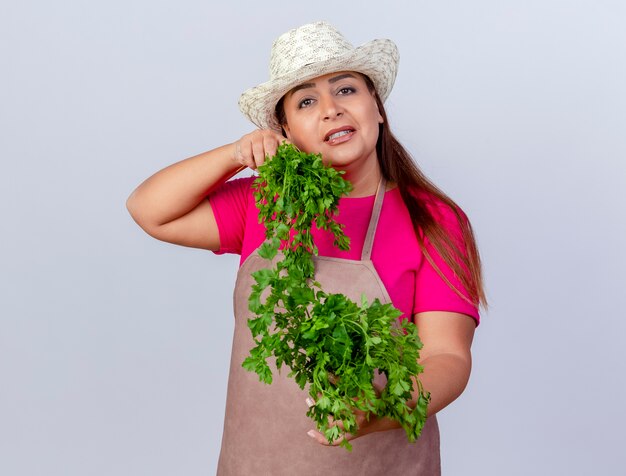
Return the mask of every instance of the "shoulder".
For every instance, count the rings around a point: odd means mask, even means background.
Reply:
[[[246,231],[249,223],[255,223],[259,220],[251,220],[252,215],[256,209],[254,202],[253,184],[255,176],[232,179],[223,183],[208,195],[219,232],[220,240],[220,249],[218,253],[232,253],[243,254],[242,250],[246,243]]]
[[[246,215],[249,205],[254,202],[253,184],[255,177],[243,177],[229,180],[223,183],[209,193],[207,197],[217,218],[223,218],[226,222],[233,214],[240,215]]]
[[[245,177],[232,179],[223,183],[209,193],[208,198],[212,206],[221,208],[235,206],[244,207],[248,202],[253,201],[253,184],[256,176]]]
[[[449,233],[458,236],[462,236],[462,228],[469,226],[469,218],[462,208],[451,199],[447,197],[445,199],[433,193],[423,189],[412,189],[411,194],[427,209],[433,220]]]

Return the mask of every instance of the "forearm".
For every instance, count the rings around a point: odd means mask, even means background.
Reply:
[[[428,358],[420,363],[425,369],[418,377],[425,391],[431,393],[431,400],[428,406],[427,417],[435,414],[458,398],[464,390],[468,382],[471,370],[471,356],[466,359],[454,354],[438,354]],[[411,405],[414,407],[418,395],[416,387]]]
[[[223,146],[173,164],[161,170],[148,178],[135,189],[129,197],[126,204],[129,211],[136,221],[147,226],[159,226],[170,222],[186,214],[197,206],[208,194],[214,188],[233,175],[241,164],[234,160],[234,144],[228,144]]]
[[[471,369],[471,356],[466,359],[454,354],[438,354],[425,359],[421,363],[425,370],[418,376],[425,392],[430,392],[431,398],[427,408],[427,417],[432,416],[451,403],[463,392],[468,382]],[[366,428],[365,433],[372,431],[381,431],[400,428],[400,424],[396,421],[389,418],[379,418],[372,424],[372,428]],[[415,408],[419,394],[418,385],[414,382],[413,398],[408,403],[411,408]]]

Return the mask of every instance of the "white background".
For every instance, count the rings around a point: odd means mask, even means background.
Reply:
[[[231,294],[239,258],[171,245],[152,239],[135,224],[125,208],[126,198],[139,183],[164,166],[236,139],[253,128],[237,110],[240,92],[265,80],[272,39],[289,29],[321,18],[332,22],[356,45],[384,36],[395,40],[402,54],[398,79],[386,106],[392,127],[426,173],[465,210],[474,226],[483,260],[490,310],[483,314],[473,346],[474,366],[470,383],[463,396],[439,414],[444,475],[623,475],[625,293],[626,183],[626,7],[620,1],[487,1],[239,2],[122,0],[97,1],[6,1],[0,8],[0,474],[10,476],[209,475],[215,472],[220,445],[233,324]]]

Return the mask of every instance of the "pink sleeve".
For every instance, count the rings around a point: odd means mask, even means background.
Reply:
[[[241,254],[246,222],[247,208],[251,191],[250,187],[253,180],[252,176],[227,181],[209,195],[208,198],[218,226],[220,241],[220,249],[214,252],[216,254],[231,253]]]
[[[470,316],[475,319],[477,327],[479,325],[480,319],[478,308],[467,302],[457,295],[439,275],[427,259],[423,257],[422,263],[416,274],[416,289],[413,314],[428,311],[445,311],[462,313]],[[455,214],[446,206],[441,204],[434,211],[439,211],[439,216],[435,215],[436,219],[442,224],[456,243],[462,244],[462,233]],[[453,285],[467,297],[469,295],[459,279],[455,276],[452,270],[445,262],[427,238],[425,238],[425,245],[431,257],[440,270]],[[468,221],[467,217],[461,209],[461,219]]]

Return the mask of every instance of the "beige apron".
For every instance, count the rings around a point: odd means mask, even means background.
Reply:
[[[250,274],[259,269],[268,267],[268,262],[254,251],[239,268],[234,294],[235,325],[222,442],[217,472],[218,476],[312,476],[319,475],[364,476],[371,475],[440,476],[439,429],[435,415],[428,418],[419,439],[414,443],[409,443],[405,431],[400,429],[377,432],[352,440],[353,449],[351,453],[342,447],[322,445],[306,434],[315,427],[313,420],[306,416],[307,407],[308,385],[302,391],[292,378],[288,378],[289,368],[284,365],[278,373],[274,358],[267,359],[273,374],[273,383],[269,385],[260,382],[257,374],[243,369],[242,364],[254,344],[247,322],[252,313],[248,309],[248,298],[254,281]],[[385,191],[385,184],[383,180],[377,191],[375,202],[360,260],[325,257],[315,257],[316,278],[326,293],[342,293],[359,303],[363,292],[371,303],[376,297],[383,303],[391,302],[389,296],[370,258],[375,233]],[[379,376],[382,380],[378,384],[385,385],[384,376]],[[273,262],[282,259],[280,253]]]

